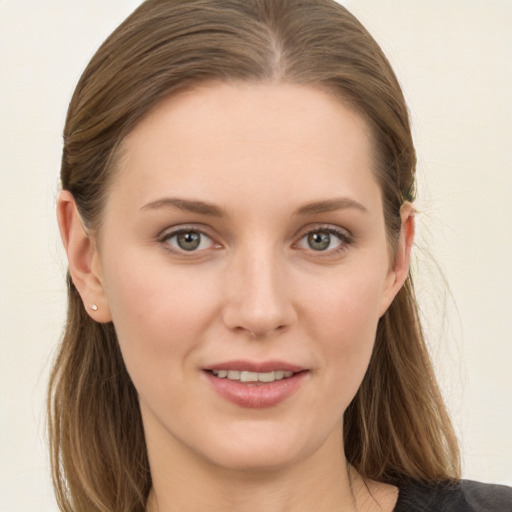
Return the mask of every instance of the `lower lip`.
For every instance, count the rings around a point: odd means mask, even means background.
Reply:
[[[224,398],[233,403],[239,406],[247,408],[265,408],[274,406],[283,401],[299,389],[308,372],[304,371],[295,374],[291,377],[269,383],[243,383],[225,378],[220,378],[216,377],[210,372],[206,370],[205,374],[216,392]]]

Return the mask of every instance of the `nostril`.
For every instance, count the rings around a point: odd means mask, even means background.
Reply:
[[[252,339],[262,339],[274,333],[279,333],[284,331],[288,327],[284,325],[279,325],[275,327],[267,329],[262,329],[261,331],[257,331],[249,329],[242,327],[238,327],[238,330],[248,332]]]

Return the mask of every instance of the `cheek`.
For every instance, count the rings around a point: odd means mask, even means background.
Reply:
[[[323,349],[322,356],[329,375],[329,385],[345,391],[341,397],[345,408],[355,394],[364,376],[372,353],[379,316],[382,291],[382,273],[370,273],[347,273],[323,291],[311,295],[308,300],[309,305],[308,314],[313,331],[310,336],[317,340],[322,340]]]
[[[334,337],[339,337],[349,343],[357,344],[359,333],[362,337],[366,333],[375,331],[379,315],[382,299],[383,282],[382,272],[372,272],[371,268],[367,267],[364,272],[352,272],[348,270],[332,279],[325,279],[324,286],[308,287],[316,291],[307,296],[308,314],[311,319],[318,318],[318,322],[313,323],[320,329],[328,329]]]
[[[113,321],[125,361],[129,370],[144,366],[156,371],[161,367],[163,372],[168,374],[168,366],[187,363],[186,358],[200,344],[210,320],[216,313],[216,304],[213,296],[214,286],[184,270],[169,267],[164,263],[151,264],[138,258],[127,256],[123,259],[119,259],[104,272],[110,278],[105,284]]]

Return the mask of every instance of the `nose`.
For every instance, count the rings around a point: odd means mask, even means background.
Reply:
[[[296,320],[296,311],[293,304],[291,287],[288,281],[285,263],[269,251],[264,254],[260,251],[251,255],[241,256],[234,259],[227,274],[226,288],[227,292],[223,310],[223,322],[229,329],[248,334],[255,338],[264,338],[287,330]]]

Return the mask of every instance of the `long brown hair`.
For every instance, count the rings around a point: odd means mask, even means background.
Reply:
[[[367,120],[375,146],[375,173],[382,190],[386,223],[391,248],[400,232],[400,207],[415,196],[415,155],[406,105],[398,82],[384,54],[362,25],[343,7],[332,0],[150,0],[142,4],[102,45],[83,73],[71,101],[65,126],[61,176],[63,188],[72,192],[83,220],[92,233],[101,228],[103,206],[115,171],[121,142],[147,112],[165,97],[207,81],[283,82],[310,85],[333,93]],[[87,314],[77,291],[68,275],[68,320],[49,385],[49,428],[54,485],[61,511],[143,511],[152,485],[137,394],[124,365],[113,325],[95,323]],[[392,483],[408,478],[430,481],[459,478],[459,457],[457,443],[436,382],[420,326],[411,276],[379,322],[374,351],[366,376],[344,419],[345,451],[348,461],[365,477]]]

